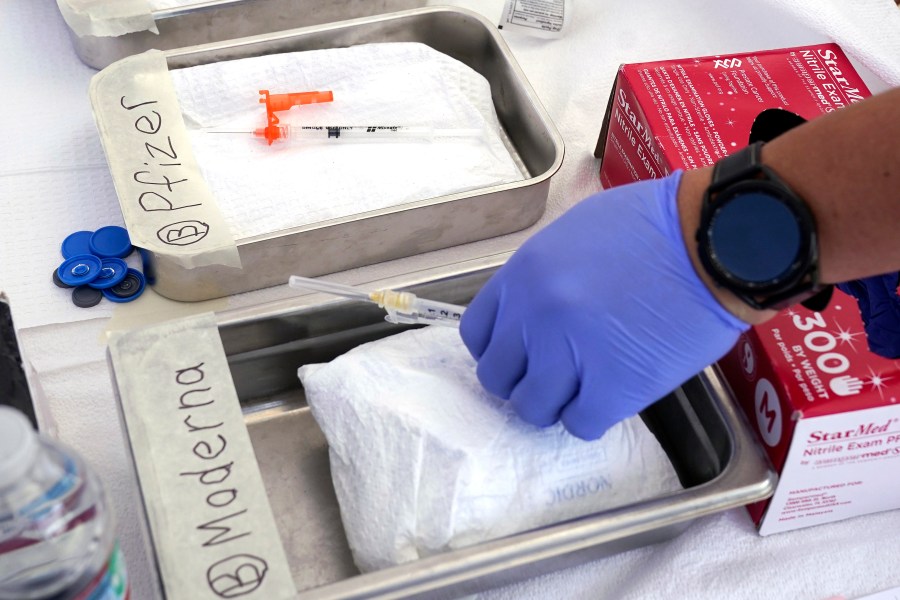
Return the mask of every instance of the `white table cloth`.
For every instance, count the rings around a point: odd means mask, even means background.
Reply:
[[[0,288],[9,297],[31,379],[42,428],[77,449],[99,471],[111,495],[136,599],[154,599],[158,594],[144,532],[139,527],[139,498],[133,471],[126,455],[105,357],[106,331],[191,313],[252,305],[295,295],[285,286],[198,304],[177,304],[148,293],[134,304],[78,309],[50,281],[51,270],[59,263],[59,244],[68,233],[123,222],[91,115],[87,89],[94,71],[78,61],[54,0],[3,0],[0,4],[0,158]],[[855,61],[874,90],[900,84],[900,11],[891,0],[760,0],[741,2],[714,0],[574,0],[574,19],[563,39],[548,40],[505,34],[513,52],[566,142],[566,159],[552,183],[547,212],[537,226],[525,232],[334,275],[335,280],[354,284],[511,249],[578,200],[599,189],[596,160],[592,154],[617,66],[621,63],[759,50],[836,40]],[[837,593],[853,597],[900,585],[900,510],[765,538],[759,537],[743,509],[701,519],[679,538],[477,596],[483,600],[538,598],[631,599],[664,597],[821,599]],[[503,5],[500,0],[442,2],[465,5],[496,21]]]

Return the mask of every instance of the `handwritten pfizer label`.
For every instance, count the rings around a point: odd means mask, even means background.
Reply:
[[[97,74],[91,82],[90,93],[94,114],[129,234],[134,244],[147,250],[174,258],[187,268],[218,264],[240,267],[239,255],[232,233],[218,207],[193,155],[189,138],[164,54],[153,50],[117,62]]]
[[[167,600],[278,599],[295,597],[296,591],[254,454],[213,315],[206,314],[119,334],[111,342],[109,351],[161,573]]]

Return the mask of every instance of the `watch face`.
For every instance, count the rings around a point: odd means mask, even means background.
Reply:
[[[810,231],[807,223],[798,212],[794,202],[783,195],[779,189],[769,189],[765,182],[747,182],[730,188],[718,197],[705,230],[709,255],[713,268],[728,284],[751,291],[763,291],[776,290],[798,278],[805,269],[810,246]]]

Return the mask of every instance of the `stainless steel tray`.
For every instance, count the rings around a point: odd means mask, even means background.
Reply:
[[[102,69],[119,59],[151,49],[165,50],[267,33],[274,31],[305,27],[426,6],[426,0],[222,0],[198,1],[194,4],[184,7],[152,11],[152,16],[159,33],[144,31],[117,36],[80,36],[69,30],[76,53],[85,64],[97,69]]]
[[[495,27],[471,11],[448,7],[436,7],[242,39],[165,52],[170,69],[268,54],[348,46],[374,42],[421,42],[473,68],[490,82],[493,100],[509,150],[528,178],[515,182],[467,191],[248,238],[236,241],[244,269],[216,266],[188,269],[166,254],[144,252],[145,271],[155,291],[174,300],[194,301],[214,298],[284,283],[290,274],[315,276],[439,249],[514,232],[526,228],[538,220],[545,209],[551,178],[563,163],[563,142]]]
[[[356,570],[347,545],[330,476],[326,442],[307,406],[295,372],[301,364],[327,361],[362,343],[398,332],[402,327],[384,322],[384,312],[372,304],[308,295],[295,300],[218,315],[219,331],[272,508],[301,599],[394,597],[450,598],[531,577],[676,536],[698,517],[764,499],[772,494],[776,478],[717,370],[711,367],[641,414],[665,449],[685,487],[683,491],[391,568],[363,575]],[[507,255],[501,255],[458,266],[375,284],[408,289],[427,298],[466,304]]]

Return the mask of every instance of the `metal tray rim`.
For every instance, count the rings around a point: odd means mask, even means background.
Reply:
[[[562,157],[560,152],[557,160],[549,170],[537,176],[515,182],[430,198],[412,201],[397,205],[317,222],[264,233],[237,239],[235,241],[238,247],[272,239],[334,227],[358,221],[400,213],[474,197],[519,189],[539,184],[555,175],[561,165]]]

